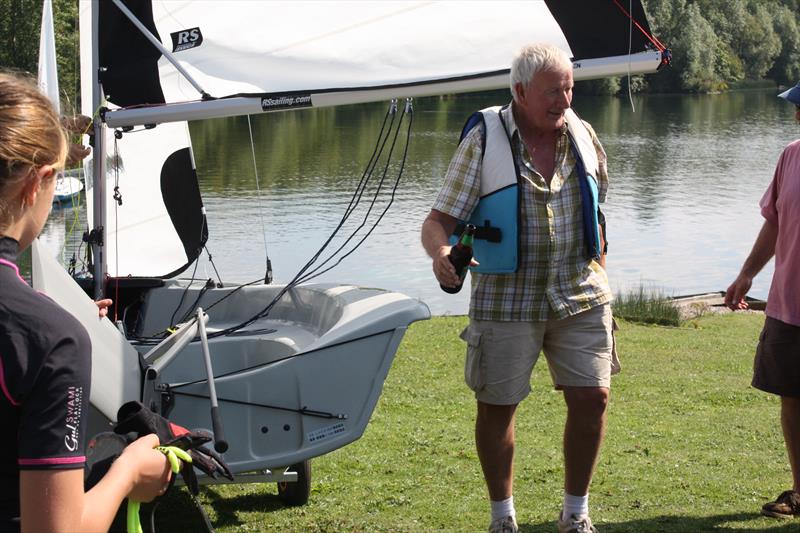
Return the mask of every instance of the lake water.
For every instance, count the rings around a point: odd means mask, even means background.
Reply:
[[[592,123],[608,154],[611,186],[605,207],[610,245],[607,268],[615,292],[644,285],[674,295],[724,290],[737,273],[760,228],[759,199],[771,179],[780,150],[800,133],[792,108],[771,90],[753,90],[717,95],[651,95],[634,97],[635,112],[626,98],[577,96],[572,104],[581,117]],[[258,176],[256,180],[247,117],[209,121],[191,126],[201,188],[208,214],[210,236],[208,246],[223,281],[250,281],[264,276],[265,244],[278,282],[287,282],[314,255],[342,217],[370,159],[386,110],[384,103],[263,115],[251,118]],[[403,176],[387,214],[360,248],[317,280],[359,284],[396,290],[425,301],[434,314],[463,314],[467,310],[468,286],[458,295],[443,294],[433,277],[429,261],[419,241],[419,229],[434,200],[466,117],[475,109],[506,102],[505,91],[449,98],[415,100],[412,131]],[[376,177],[342,231],[345,237],[366,218],[368,223],[344,249],[349,250],[386,206],[398,166],[397,160],[390,164],[379,200],[367,215],[368,198],[385,166],[382,160],[376,166]],[[45,230],[45,239],[55,247],[66,240],[68,257],[80,238],[80,214],[74,209],[55,210]],[[766,298],[772,271],[771,262],[755,281],[751,296]],[[206,258],[198,265],[197,278],[217,278]],[[402,133],[396,151],[404,145]]]

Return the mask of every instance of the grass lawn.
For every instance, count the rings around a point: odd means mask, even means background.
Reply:
[[[800,521],[782,521],[759,516],[760,505],[790,486],[791,479],[781,436],[778,399],[749,387],[752,358],[764,315],[728,314],[702,317],[679,328],[648,326],[621,321],[617,339],[623,370],[613,381],[607,437],[591,490],[592,517],[602,532],[673,533],[769,531],[784,533],[800,531]],[[488,524],[488,504],[473,441],[474,398],[463,383],[463,344],[458,338],[466,317],[440,317],[411,327],[398,353],[365,436],[351,445],[312,461],[312,494],[307,506],[286,509],[279,503],[275,484],[205,487],[200,498],[219,532],[258,531],[291,532],[483,532]],[[553,390],[543,359],[535,371],[533,392],[518,410],[515,499],[521,531],[528,533],[553,532],[562,496],[561,435],[565,411],[561,394]],[[197,514],[186,495],[176,490],[157,510],[158,531],[200,531]]]

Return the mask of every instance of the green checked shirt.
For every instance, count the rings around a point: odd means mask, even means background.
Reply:
[[[557,142],[555,171],[549,187],[541,174],[534,167],[516,126],[510,105],[501,114],[512,137],[512,146],[521,175],[519,192],[521,209],[519,234],[520,242],[519,267],[517,272],[509,274],[483,274],[472,272],[472,288],[469,315],[472,319],[504,321],[542,321],[553,318],[564,318],[612,301],[612,295],[605,271],[596,261],[586,259],[581,210],[580,186],[565,126]],[[471,130],[461,143],[451,161],[438,197],[432,208],[461,220],[467,220],[480,199],[480,184],[483,128],[482,124]],[[606,155],[592,128],[584,122],[591,133],[599,160],[599,201],[604,203],[608,185]]]

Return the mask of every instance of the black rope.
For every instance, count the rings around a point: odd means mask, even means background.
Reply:
[[[192,283],[195,279],[195,275],[198,267],[199,261],[199,257],[194,260],[194,268],[189,282],[186,286],[182,292],[181,297],[177,306],[173,312],[169,324],[170,328],[174,326],[175,324],[174,320],[177,313],[180,309],[190,288]]]
[[[345,341],[329,344],[325,346],[311,350],[292,354],[261,363],[234,370],[211,377],[216,380],[263,368],[295,358],[315,354],[319,352],[354,342],[359,341],[388,333],[388,331],[380,331],[356,338],[352,338]],[[208,382],[208,377],[197,380],[175,384],[169,384],[170,390],[175,391],[173,390],[177,389]],[[196,337],[193,341],[197,340]]]
[[[306,282],[323,274],[336,267],[346,258],[358,249],[377,227],[393,203],[402,175],[407,157],[408,149],[410,142],[411,127],[413,122],[413,112],[409,103],[404,114],[409,117],[406,136],[406,140],[398,174],[393,185],[389,201],[370,229],[366,233],[356,244],[353,248],[343,255],[331,266],[319,272],[317,272],[322,266],[333,258],[335,254],[342,250],[345,246],[365,224],[368,216],[377,199],[387,174],[390,162],[388,159],[382,176],[372,202],[361,226],[354,231],[344,244],[325,261],[314,270],[299,280],[301,282]],[[394,137],[390,151],[389,156],[393,153],[402,122],[402,119],[398,124]]]
[[[344,414],[336,414],[324,411],[310,409],[306,407],[298,408],[293,408],[245,401],[226,398],[218,397],[218,401],[240,405],[297,413],[305,416],[328,419],[334,419],[345,420],[349,417]],[[184,396],[208,400],[210,396],[184,392],[177,392],[173,390],[173,394],[177,396]]]

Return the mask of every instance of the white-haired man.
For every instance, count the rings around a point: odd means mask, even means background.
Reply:
[[[511,64],[512,103],[504,107],[481,110],[468,120],[438,197],[422,228],[422,243],[433,260],[433,271],[440,284],[453,287],[460,282],[448,257],[451,235],[465,222],[476,224],[475,257],[479,264],[473,264],[469,325],[460,336],[468,343],[464,377],[477,398],[476,445],[491,503],[490,533],[517,533],[513,494],[514,417],[517,404],[529,394],[531,372],[541,350],[545,354],[555,387],[563,391],[568,413],[564,430],[565,490],[563,507],[557,525],[559,533],[596,531],[589,517],[588,490],[604,435],[611,374],[618,369],[614,347],[610,302],[612,297],[604,267],[604,221],[597,204],[604,201],[608,183],[605,153],[592,128],[571,111],[573,82],[571,61],[563,51],[550,45],[536,44],[523,48]]]

